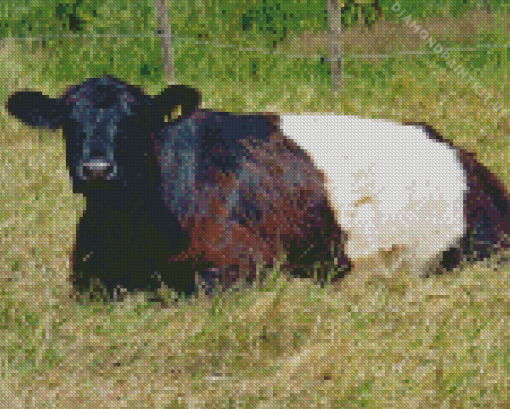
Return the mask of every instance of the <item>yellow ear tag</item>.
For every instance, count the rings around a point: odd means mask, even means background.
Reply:
[[[183,106],[179,105],[173,110],[172,109],[171,117],[172,121],[174,121],[178,119],[182,114],[182,107]]]
[[[178,119],[182,114],[182,107],[183,106],[179,105],[172,109],[170,120],[167,114],[164,117],[164,121],[165,123],[172,122]]]

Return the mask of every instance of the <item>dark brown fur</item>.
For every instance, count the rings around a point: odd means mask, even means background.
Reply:
[[[214,184],[202,185],[198,198],[201,207],[209,204],[210,214],[190,217],[181,221],[191,238],[189,249],[172,260],[190,260],[207,265],[215,271],[220,268],[223,283],[231,283],[240,275],[250,279],[255,279],[257,266],[272,266],[282,253],[287,257],[285,267],[302,276],[311,276],[316,262],[322,267],[320,278],[324,280],[327,268],[334,262],[343,269],[348,270],[349,261],[343,252],[342,232],[335,222],[334,215],[327,198],[324,176],[315,166],[312,161],[296,144],[279,133],[273,133],[269,141],[262,144],[244,141],[249,153],[247,162],[238,173],[248,172],[259,176],[259,187],[253,191],[248,188],[234,175],[214,174]],[[244,226],[232,219],[232,212],[221,200],[236,192],[257,204],[263,210],[259,221],[249,220]],[[271,119],[279,121],[275,115]]]

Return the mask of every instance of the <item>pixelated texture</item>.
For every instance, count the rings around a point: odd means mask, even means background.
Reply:
[[[375,2],[385,15],[371,27],[342,27],[337,37],[327,33],[326,4],[313,0],[289,2],[272,14],[278,2],[254,0],[238,3],[173,1],[169,6],[176,76],[172,79],[163,72],[153,4],[88,0],[27,3],[8,0],[0,3],[0,69],[5,100],[16,91],[30,88],[54,96],[67,84],[110,73],[150,89],[170,80],[201,87],[205,106],[232,112],[274,111],[279,113],[332,112],[345,114],[344,121],[355,125],[358,116],[427,122],[456,142],[451,149],[466,182],[462,220],[473,229],[441,259],[445,267],[459,265],[460,258],[476,259],[480,253],[491,257],[440,276],[417,280],[405,266],[384,276],[384,269],[361,259],[344,279],[321,290],[308,280],[288,280],[274,268],[264,286],[225,294],[212,300],[202,297],[162,308],[139,295],[105,306],[68,300],[69,259],[81,213],[90,210],[88,197],[71,193],[62,131],[35,131],[3,110],[0,185],[0,326],[2,330],[0,398],[1,407],[322,407],[326,408],[359,407],[472,407],[503,408],[509,406],[509,255],[495,251],[507,212],[507,194],[499,179],[508,187],[510,123],[508,119],[508,17],[502,1],[398,2]],[[255,174],[247,164],[235,177],[229,170],[220,190],[226,195],[220,205],[207,204],[207,208],[225,209],[240,227],[253,228],[267,222],[254,198],[267,170]],[[145,197],[140,196],[124,214],[130,220],[139,211],[138,231],[150,238],[162,232],[147,211]],[[204,169],[203,183],[210,181],[212,168],[234,169],[233,153],[250,153],[253,148],[222,149],[214,143],[214,157]],[[342,50],[345,92],[331,93],[329,39]],[[370,2],[347,2],[350,13],[343,22],[363,24]],[[310,146],[300,143],[297,135],[283,134],[318,160],[318,149],[326,143],[314,127]],[[125,164],[89,161],[89,177],[100,171],[113,177]],[[139,244],[123,255],[130,260],[117,277],[121,282],[132,263],[150,273],[152,266],[135,256]],[[34,117],[47,121],[48,97],[33,95]],[[227,273],[209,268],[206,278],[212,288],[219,279],[239,276],[238,268]],[[394,266],[400,249],[394,246],[380,254],[385,266]],[[334,161],[322,164],[327,184],[338,167]],[[163,108],[153,118],[166,126],[164,118],[180,121]],[[120,253],[131,239],[113,245],[116,230],[105,240]],[[96,228],[117,228],[104,212]],[[478,9],[457,18],[456,12],[462,7]],[[267,34],[249,42],[246,36],[264,30]],[[256,154],[263,156],[277,145],[269,143]],[[294,167],[288,178],[300,178],[303,170]],[[360,208],[371,206],[366,195],[358,203]],[[150,181],[135,174],[133,184]],[[457,51],[438,53],[436,45]],[[242,185],[244,196],[229,184]],[[193,207],[181,199],[174,206]],[[45,124],[56,127],[58,117]],[[143,251],[155,254],[149,243]]]
[[[61,126],[66,142],[66,158],[75,193],[81,193],[87,198],[87,209],[79,224],[73,258],[73,282],[78,289],[86,289],[94,278],[100,279],[110,294],[115,295],[118,287],[134,290],[147,288],[155,290],[160,279],[173,288],[188,295],[195,291],[195,270],[209,282],[211,274],[228,286],[241,276],[254,280],[257,266],[272,265],[282,252],[289,254],[288,265],[303,275],[317,263],[338,259],[344,269],[349,267],[348,259],[336,253],[342,248],[340,227],[335,224],[329,206],[322,176],[305,153],[279,132],[276,117],[269,115],[237,115],[199,110],[199,92],[183,86],[173,86],[151,99],[137,88],[110,77],[87,79],[60,98],[52,99],[34,91],[19,91],[10,97],[7,106],[10,113],[35,126]],[[183,106],[182,115],[171,123],[165,123],[164,117],[170,116],[177,105]],[[330,243],[334,243],[333,254],[328,254]]]
[[[474,155],[456,147],[425,124],[409,123],[404,126],[386,121],[335,115],[281,115],[282,131],[293,139],[309,153],[318,167],[325,173],[331,201],[337,221],[347,234],[346,253],[351,260],[376,256],[380,253],[399,247],[407,269],[419,275],[427,275],[439,268],[451,270],[465,260],[475,261],[487,258],[495,250],[509,245],[504,236],[510,234],[509,197],[499,179],[477,161]],[[317,144],[319,138],[323,143]]]

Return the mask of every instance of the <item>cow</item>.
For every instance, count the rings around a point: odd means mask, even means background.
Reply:
[[[324,176],[307,153],[281,132],[278,117],[269,113],[244,115],[200,109],[201,97],[197,90],[183,85],[172,85],[156,96],[148,96],[138,87],[109,76],[89,79],[69,88],[64,95],[53,98],[36,91],[17,91],[8,98],[7,111],[30,126],[61,129],[66,142],[66,161],[74,193],[82,194],[86,200],[86,209],[79,222],[71,261],[72,269],[71,281],[78,293],[86,292],[99,281],[104,293],[115,300],[120,290],[156,292],[162,282],[179,293],[188,296],[196,292],[195,272],[199,272],[209,294],[218,280],[225,290],[242,277],[252,282],[260,266],[272,266],[278,260],[285,260],[283,267],[302,277],[313,275],[323,284],[332,270],[339,277],[350,270],[351,263],[343,252],[344,234],[336,220],[328,196]]]
[[[354,270],[366,260],[374,261],[373,266],[384,257],[391,272],[400,267],[417,277],[425,277],[431,274],[451,271],[462,264],[486,259],[499,249],[510,247],[510,202],[509,195],[499,178],[477,160],[474,154],[456,146],[426,123],[395,123],[383,120],[337,115],[286,115],[280,117],[280,130],[309,154],[318,168],[325,173],[330,201],[337,221],[348,238],[344,248]]]

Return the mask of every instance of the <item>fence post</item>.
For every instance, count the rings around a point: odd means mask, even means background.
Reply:
[[[168,8],[165,0],[155,0],[155,6],[157,13],[157,23],[158,33],[161,37],[162,55],[164,66],[164,74],[165,80],[173,82],[175,80],[174,75],[174,64],[171,43],[171,19],[168,13]]]
[[[343,92],[344,88],[343,65],[341,60],[342,54],[342,44],[340,39],[341,27],[341,8],[338,4],[338,0],[328,0],[328,47],[330,55],[330,59],[332,91],[338,91]]]

